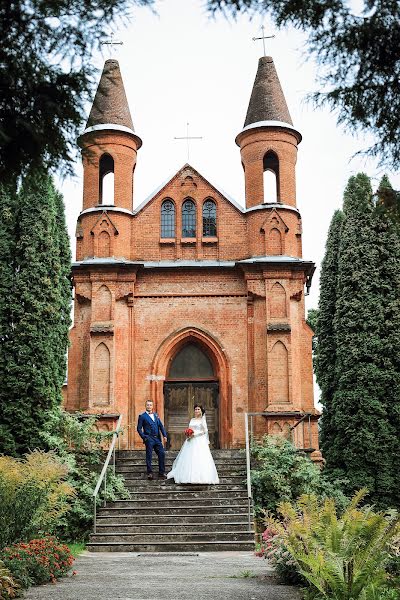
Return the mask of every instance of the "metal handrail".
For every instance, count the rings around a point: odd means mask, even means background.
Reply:
[[[106,503],[106,493],[107,471],[112,455],[113,457],[113,471],[115,475],[115,446],[121,432],[120,426],[122,419],[122,415],[120,415],[118,419],[116,427],[113,433],[113,438],[106,458],[95,489],[93,493],[94,505],[94,525],[93,529],[96,534],[96,518],[97,496],[101,485],[104,479],[104,507]]]
[[[251,475],[250,445],[249,434],[249,423],[248,418],[249,414],[245,412],[245,428],[246,450],[246,460],[247,482],[248,509],[248,515],[249,531],[251,528],[251,520],[252,498]]]

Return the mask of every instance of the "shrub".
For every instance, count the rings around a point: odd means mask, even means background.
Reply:
[[[9,569],[5,566],[4,562],[0,560],[0,600],[7,600],[21,596],[20,595],[20,587]]]
[[[264,436],[261,443],[253,446],[252,451],[252,456],[257,466],[251,474],[256,517],[261,517],[265,510],[276,516],[278,504],[284,501],[293,502],[303,494],[314,493],[321,498],[334,497],[339,509],[344,509],[348,501],[340,489],[339,482],[332,483],[326,480],[319,467],[314,464],[308,456],[298,451],[292,443],[282,437],[274,436]]]
[[[98,416],[86,417],[75,415],[59,410],[52,415],[48,422],[47,429],[42,435],[47,445],[68,468],[68,482],[77,492],[72,502],[69,512],[61,518],[56,531],[60,538],[69,541],[82,541],[87,540],[92,529],[93,517],[93,494],[105,457],[104,447],[112,436],[112,432],[99,432],[94,428]],[[121,476],[113,474],[111,467],[107,474],[107,491],[105,496],[102,486],[97,498],[97,502],[99,506],[103,504],[104,500],[111,501],[123,498],[129,498],[129,491],[125,488],[124,480]]]
[[[5,565],[19,582],[24,589],[32,585],[38,585],[50,582],[54,582],[58,579],[66,575],[71,568],[74,560],[68,546],[59,543],[57,539],[53,537],[47,537],[40,539],[34,539],[27,543],[14,544],[4,549],[1,554],[1,558]]]
[[[266,559],[275,570],[276,574],[282,583],[297,585],[304,584],[305,580],[301,575],[297,564],[284,544],[283,540],[276,529],[269,525],[262,535],[261,549],[257,552],[257,555]]]
[[[320,504],[315,495],[303,495],[294,506],[288,502],[281,503],[278,510],[283,518],[282,522],[271,519],[271,523],[281,537],[284,544],[298,565],[300,572],[308,583],[309,588],[305,596],[311,600],[333,599],[338,600],[396,600],[396,591],[390,589],[390,581],[385,570],[389,560],[390,545],[399,533],[399,518],[395,512],[374,512],[371,507],[358,507],[366,494],[365,489],[356,494],[342,516],[338,518],[334,500],[328,499]]]
[[[0,521],[2,525],[0,529],[0,548],[15,542],[26,541],[40,534],[53,532],[62,516],[67,512],[74,489],[65,481],[68,471],[67,467],[61,463],[53,453],[34,451],[21,460],[6,456],[0,456]]]

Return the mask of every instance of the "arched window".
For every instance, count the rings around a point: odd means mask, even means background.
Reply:
[[[196,210],[195,203],[189,199],[185,200],[182,206],[182,238],[196,238]]]
[[[161,208],[161,238],[175,238],[175,206],[171,199],[167,199],[163,201]]]
[[[210,199],[206,199],[203,205],[203,237],[217,237],[217,226],[216,209],[216,205],[214,201]]]
[[[264,193],[264,203],[275,203],[280,201],[279,180],[279,159],[275,152],[270,150],[265,155],[263,161],[263,165],[264,177],[263,181]]]
[[[99,169],[99,204],[112,205],[114,204],[114,161],[112,157],[108,154],[103,154],[100,160]]]

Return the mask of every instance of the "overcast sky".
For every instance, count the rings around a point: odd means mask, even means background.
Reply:
[[[186,123],[190,122],[190,134],[204,139],[192,141],[190,149],[190,164],[218,188],[225,191],[239,203],[244,205],[244,181],[239,150],[234,141],[236,136],[242,129],[259,58],[262,54],[262,44],[251,39],[260,34],[261,17],[251,20],[246,16],[229,21],[221,15],[214,19],[207,14],[201,0],[165,0],[156,4],[157,15],[148,8],[135,8],[131,23],[115,27],[115,37],[124,44],[112,53],[119,60],[136,133],[143,139],[143,147],[139,150],[135,178],[135,206],[139,204],[186,162],[186,144],[173,138],[186,135]],[[326,110],[316,109],[305,101],[307,94],[318,89],[316,79],[317,68],[307,55],[306,37],[293,30],[275,31],[265,19],[266,32],[277,36],[267,42],[267,52],[273,57],[295,127],[303,134],[303,140],[299,147],[297,167],[297,201],[303,220],[303,256],[319,265],[323,255],[327,230],[334,210],[341,207],[343,191],[349,176],[362,170],[368,173],[376,186],[383,173],[373,161],[351,157],[359,150],[367,146],[368,140],[347,135],[336,123],[336,115]],[[73,252],[75,258],[75,224],[82,205],[82,170],[77,164],[76,179],[62,182]],[[316,307],[318,302],[318,268],[307,303],[308,307]],[[95,56],[95,64],[100,70],[109,54]],[[400,190],[400,174],[389,173],[393,185]]]

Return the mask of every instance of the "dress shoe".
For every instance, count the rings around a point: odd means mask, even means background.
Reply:
[[[167,475],[165,473],[161,474],[163,473],[159,473],[158,476],[159,479],[167,479]]]
[[[149,480],[153,480],[154,478],[153,473],[148,473],[147,475],[147,479]]]

